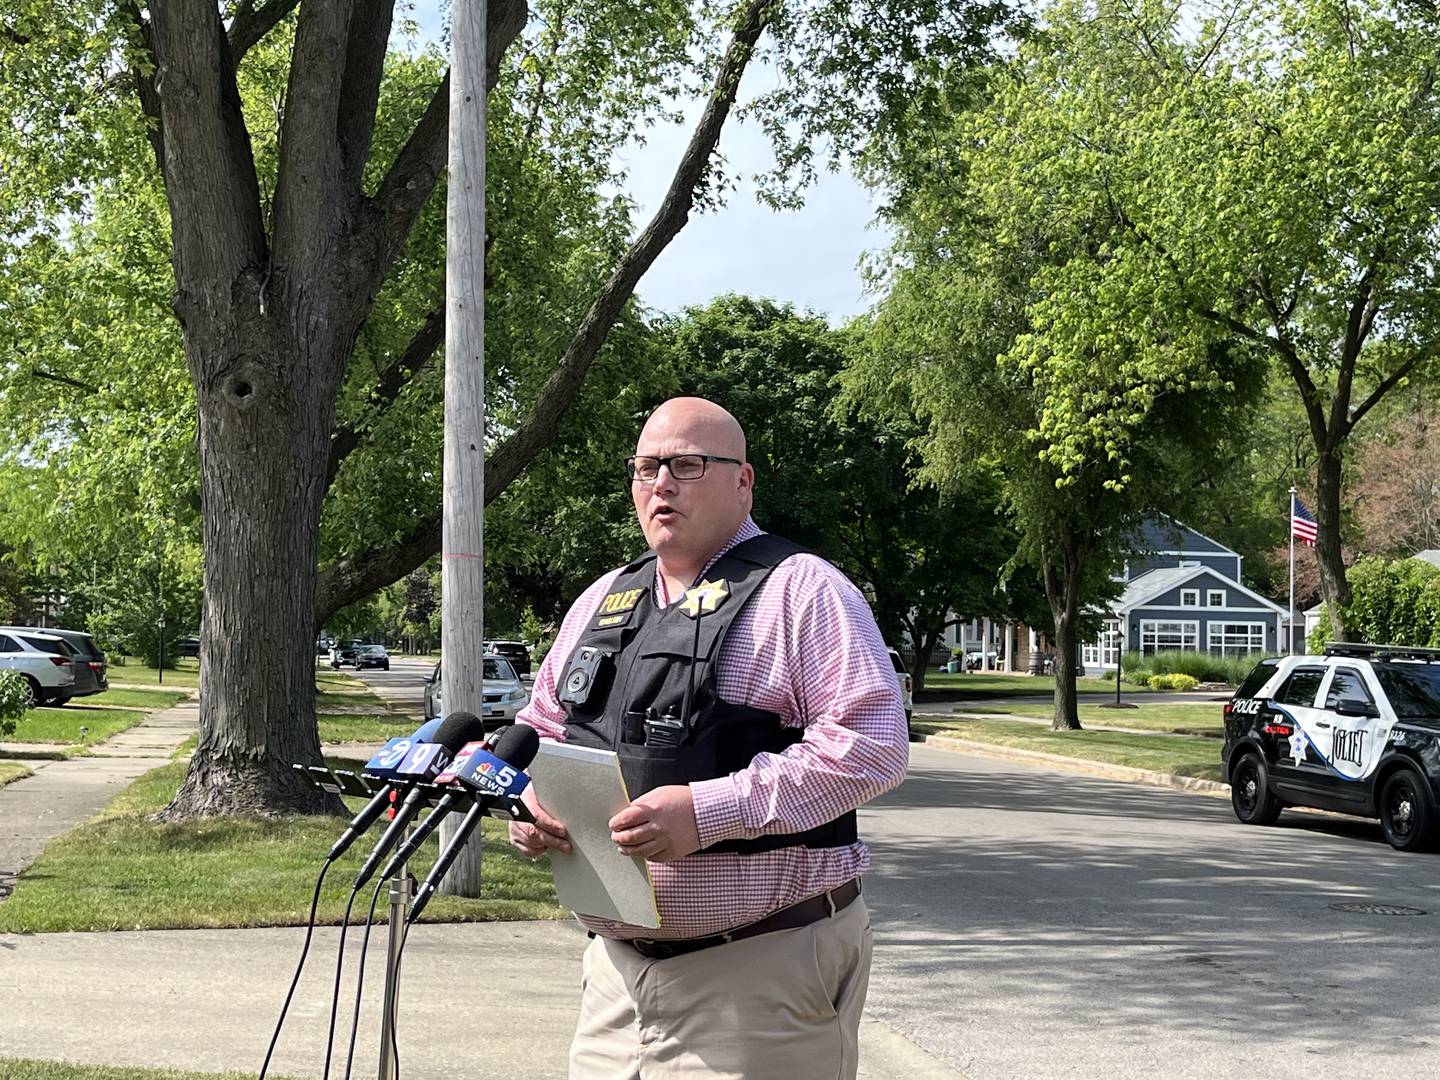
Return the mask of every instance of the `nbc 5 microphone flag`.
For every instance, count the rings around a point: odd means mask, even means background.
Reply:
[[[1309,546],[1315,546],[1318,533],[1318,526],[1313,516],[1298,498],[1292,498],[1292,518],[1291,522],[1293,538]]]

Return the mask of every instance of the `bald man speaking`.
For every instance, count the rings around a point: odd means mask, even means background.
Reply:
[[[857,836],[855,809],[902,782],[908,761],[907,727],[893,670],[872,613],[858,590],[831,564],[757,528],[750,515],[755,477],[739,422],[707,399],[677,397],[652,413],[626,466],[648,553],[595,582],[573,605],[535,680],[532,702],[519,716],[549,739],[617,751],[633,802],[608,822],[619,850],[649,860],[661,918],[659,931],[576,913],[594,938],[583,957],[581,1012],[570,1054],[571,1080],[665,1080],[698,1077],[747,1080],[856,1077],[859,1022],[868,984],[872,936],[860,885],[869,855]],[[511,824],[511,844],[530,857],[569,847],[563,824],[544,812],[542,790],[531,798],[537,824]]]

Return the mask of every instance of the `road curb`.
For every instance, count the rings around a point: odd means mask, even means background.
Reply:
[[[1037,751],[1014,748],[942,734],[917,734],[917,740],[935,748],[973,754],[994,759],[1044,765],[1072,773],[1173,789],[1187,792],[1229,798],[1230,785],[1215,781],[1117,765]]]

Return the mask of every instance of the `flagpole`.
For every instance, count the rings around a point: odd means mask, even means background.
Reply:
[[[1295,602],[1295,557],[1294,528],[1296,488],[1292,486],[1289,490],[1290,500],[1290,519],[1288,523],[1289,537],[1289,605],[1287,613],[1287,655],[1294,655],[1293,619]]]

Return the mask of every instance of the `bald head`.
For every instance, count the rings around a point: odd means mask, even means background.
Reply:
[[[687,397],[668,400],[650,415],[637,441],[636,456],[666,459],[684,455],[703,455],[714,460],[706,461],[704,475],[690,479],[676,479],[669,467],[662,467],[652,481],[632,481],[632,494],[639,522],[650,546],[660,557],[662,572],[687,586],[713,554],[733,536],[750,512],[753,500],[754,470],[746,461],[746,440],[740,424],[726,409],[704,398]]]
[[[680,397],[670,399],[657,408],[646,422],[637,445],[637,453],[650,451],[640,451],[648,440],[665,439],[679,432],[693,440],[695,445],[708,447],[704,452],[746,460],[746,439],[740,424],[726,409],[706,399],[695,397]]]

